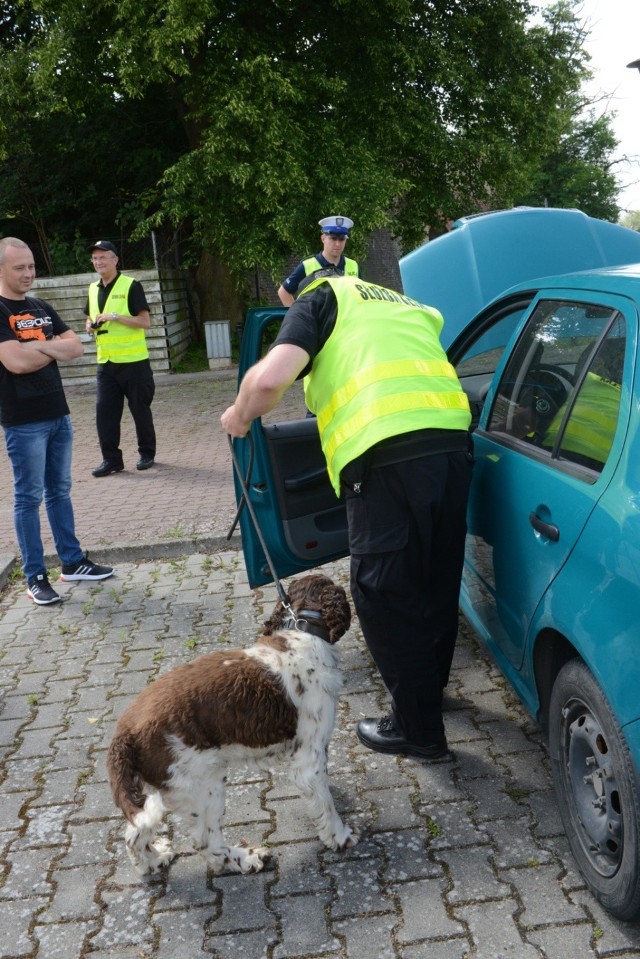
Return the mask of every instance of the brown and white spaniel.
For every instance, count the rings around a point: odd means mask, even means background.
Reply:
[[[223,835],[226,778],[233,769],[250,766],[266,768],[286,758],[291,779],[307,803],[321,842],[333,850],[343,850],[358,843],[358,834],[340,820],[331,795],[327,775],[327,749],[334,726],[337,698],[342,680],[334,645],[350,626],[351,610],[344,590],[323,575],[313,574],[292,582],[288,591],[289,609],[279,600],[256,644],[248,648],[213,652],[169,671],[143,690],[120,717],[108,751],[107,765],[113,799],[128,821],[125,837],[129,857],[140,875],[151,873],[170,863],[174,855],[168,840],[156,834],[167,809],[184,817],[196,848],[202,851],[213,873],[232,872],[249,873],[261,871],[268,856],[267,849],[226,845]]]

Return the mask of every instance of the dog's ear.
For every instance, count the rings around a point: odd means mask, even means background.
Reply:
[[[272,614],[265,620],[263,628],[263,634],[267,636],[272,635],[278,631],[281,628],[284,621],[285,611],[282,602],[278,601],[272,612]]]
[[[325,626],[329,631],[329,642],[334,645],[349,629],[351,622],[351,608],[344,589],[340,586],[330,581],[323,589],[321,597],[321,611]]]
[[[305,607],[314,609],[318,609],[318,583],[323,580],[330,582],[326,577],[314,574],[297,580],[292,580],[287,589],[287,598],[292,609],[296,612]],[[270,616],[264,622],[264,635],[272,635],[282,627],[285,620],[290,614],[283,605],[282,601],[278,600]]]
[[[329,643],[334,644],[348,630],[351,620],[351,609],[344,589],[322,574],[312,574],[290,582],[287,593],[292,609],[297,612],[306,609],[318,611],[322,616],[323,621],[330,634]],[[264,621],[264,635],[271,635],[279,630],[288,614],[281,601],[278,601],[270,617]]]

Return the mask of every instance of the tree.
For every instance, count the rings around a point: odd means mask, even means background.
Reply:
[[[162,224],[187,226],[205,319],[237,319],[244,309],[238,292],[246,270],[258,263],[279,277],[286,254],[315,248],[319,216],[345,209],[358,223],[350,248],[361,257],[367,233],[387,227],[409,248],[422,241],[426,229],[486,206],[511,205],[542,157],[549,157],[558,141],[557,110],[587,75],[578,22],[564,0],[547,13],[547,23],[531,27],[527,0],[328,0],[322,5],[293,0],[165,0],[149,5],[136,0],[24,0],[35,28],[22,45],[30,95],[40,97],[42,119],[60,110],[74,137],[81,119],[103,110],[108,141],[126,108],[142,119],[153,105],[161,109],[156,144],[180,121],[184,145],[160,154],[138,181],[130,177],[129,165],[144,145],[139,139],[112,157],[112,170],[145,210],[140,233]],[[87,155],[80,188],[100,190],[99,176]],[[114,196],[113,217],[122,205],[122,197]]]
[[[621,219],[621,224],[640,233],[640,211],[628,211]]]
[[[545,205],[564,208],[577,208],[591,216],[616,222],[620,210],[615,201],[618,192],[615,176],[611,168],[611,155],[618,143],[611,129],[608,118],[604,116],[597,117],[590,110],[585,118],[567,120],[566,129],[555,148],[542,158],[540,167],[531,171],[527,192],[519,195],[516,203],[524,205],[541,206]]]

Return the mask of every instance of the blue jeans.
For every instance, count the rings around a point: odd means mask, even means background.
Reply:
[[[63,565],[71,565],[80,562],[84,555],[75,533],[73,509],[70,496],[71,485],[72,431],[70,417],[66,415],[60,418],[4,428],[6,444],[14,475],[14,524],[23,562],[23,570],[27,580],[41,573],[46,573],[40,523],[40,506],[44,498],[49,523],[58,555]]]

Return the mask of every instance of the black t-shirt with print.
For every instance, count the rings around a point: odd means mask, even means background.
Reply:
[[[6,369],[0,361],[0,423],[4,426],[15,426],[57,418],[66,415],[69,411],[57,362],[53,361],[40,370],[24,374],[15,374]],[[54,309],[44,301],[33,297],[27,297],[22,300],[13,300],[0,296],[0,342],[18,339],[23,342],[33,339],[46,340],[63,333],[69,329]]]

